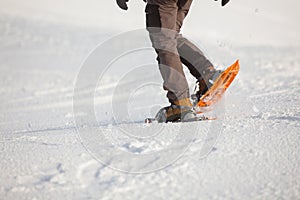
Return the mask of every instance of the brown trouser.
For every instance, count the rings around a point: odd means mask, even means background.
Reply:
[[[158,55],[157,59],[159,64],[160,71],[164,82],[164,89],[168,91],[167,96],[170,102],[172,103],[177,100],[185,98],[189,98],[189,87],[183,71],[182,63],[187,66],[192,75],[197,79],[205,78],[205,73],[212,64],[204,55],[201,50],[196,47],[193,43],[179,34],[185,17],[188,13],[192,0],[148,0],[148,3],[146,7],[146,19],[147,29],[149,32],[152,43]]]

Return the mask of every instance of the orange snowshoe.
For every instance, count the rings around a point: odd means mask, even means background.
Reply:
[[[211,106],[217,103],[222,97],[227,89],[231,84],[235,78],[238,73],[240,68],[239,64],[239,60],[237,60],[237,61],[220,74],[209,89],[204,95],[202,95],[198,102],[196,106],[196,108],[198,107],[202,108]]]

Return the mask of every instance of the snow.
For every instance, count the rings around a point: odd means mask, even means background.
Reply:
[[[117,9],[114,3],[70,1],[50,1],[56,3],[55,7],[48,1],[38,1],[32,0],[24,2],[11,0],[0,2],[0,160],[0,199],[298,199],[300,195],[299,139],[300,117],[300,58],[298,12],[299,2],[291,0],[268,3],[259,1],[243,2],[232,1],[226,8],[219,8],[219,2],[195,2],[183,31],[200,45],[218,67],[227,66],[239,57],[241,64],[241,71],[222,102],[208,115],[217,116],[219,120],[178,124],[160,124],[146,125],[142,122],[145,117],[153,116],[160,107],[168,104],[161,86],[162,82],[155,61],[155,53],[150,49],[132,52],[116,59],[99,79],[95,88],[88,84],[76,89],[78,74],[98,44],[117,38],[121,30],[130,31],[144,26],[143,1],[130,2],[131,8],[127,14]],[[93,101],[96,120],[87,126],[81,120],[90,119],[85,107],[91,94],[95,95]],[[86,73],[88,81],[99,75]],[[129,111],[128,116],[126,111],[114,112],[125,106]],[[194,78],[187,75],[192,90]],[[75,102],[79,111],[72,109]],[[92,60],[91,64],[98,64],[97,60]],[[205,22],[203,15],[211,20]],[[73,97],[76,90],[80,96]],[[107,52],[106,58],[113,56]],[[108,8],[103,10],[103,3]],[[107,16],[114,16],[109,21]],[[200,21],[203,26],[196,26]]]

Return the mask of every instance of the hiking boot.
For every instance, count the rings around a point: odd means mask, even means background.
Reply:
[[[192,118],[197,116],[193,110],[193,106],[189,98],[184,98],[186,99],[183,99],[175,101],[169,106],[163,108],[157,113],[156,118],[158,121],[159,122],[171,122],[184,121],[188,121]]]
[[[222,70],[218,70],[212,69],[214,70],[210,69],[214,67],[211,67],[206,74],[205,78],[201,78],[197,80],[195,91],[195,94],[191,95],[191,100],[192,98],[193,105],[196,105],[199,101],[202,96],[211,88],[217,78],[221,75],[223,71]]]

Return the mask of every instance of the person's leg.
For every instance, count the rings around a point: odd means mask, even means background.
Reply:
[[[211,63],[199,48],[190,41],[182,36],[181,34],[178,34],[177,39],[177,47],[180,58],[182,63],[187,66],[190,72],[196,79],[200,81],[203,79],[204,81],[208,81],[211,75],[211,74],[215,73],[215,70],[212,63]],[[182,26],[184,20],[188,13],[193,0],[179,0],[178,3],[178,7],[176,27],[177,32],[180,33],[180,30]]]
[[[181,29],[181,28],[183,24],[183,22],[188,13],[190,8],[193,1],[194,0],[178,0],[177,4],[178,8],[177,13],[176,26],[176,30],[179,34]]]
[[[149,32],[152,43],[158,55],[158,59],[160,71],[164,81],[164,89],[168,91],[167,96],[169,100],[173,105],[175,101],[183,99],[189,98],[189,89],[187,81],[184,74],[183,69],[177,48],[177,34],[176,29],[178,5],[177,4],[178,0],[149,0],[146,9],[146,17],[147,29]]]
[[[182,26],[184,20],[188,13],[193,0],[179,0],[178,7],[176,29],[178,33],[177,40],[177,49],[182,63],[187,66],[190,72],[198,81],[198,90],[194,96],[193,94],[193,99],[197,102],[200,98],[208,89],[210,84],[209,81],[213,76],[216,72],[216,71],[212,64],[198,47],[192,43],[192,42],[185,38],[180,34],[180,30]]]

